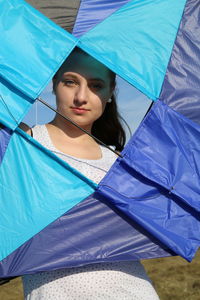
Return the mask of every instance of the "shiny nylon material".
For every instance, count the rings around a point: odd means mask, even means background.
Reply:
[[[101,182],[97,191],[105,200],[112,204],[144,228],[173,251],[190,261],[193,257],[200,244],[200,215],[199,217],[200,204],[198,195],[200,194],[199,181],[199,170],[200,155],[199,150],[200,130],[199,126],[175,112],[158,100],[122,153],[123,157],[118,159]]]
[[[138,89],[153,100],[155,100],[159,97],[165,74],[183,11],[186,0],[181,0],[177,1],[171,0],[135,0],[129,2],[80,38],[79,46],[84,50],[99,60],[120,76],[132,84]],[[166,11],[170,11],[170,14],[166,14]]]
[[[125,4],[131,0],[117,0],[113,1],[103,0],[82,0],[80,3],[79,11],[78,12],[72,33],[77,37],[79,37],[86,33],[103,20],[108,17],[114,12],[118,9]]]
[[[94,191],[96,184],[92,182],[48,150],[43,147],[28,135],[19,129],[13,133],[1,165],[0,172],[0,205],[1,209],[0,228],[0,244],[1,246],[0,261],[45,227],[88,196]]]
[[[69,211],[54,222],[49,225],[20,247],[10,255],[0,262],[0,277],[14,276],[42,271],[47,271],[61,268],[81,266],[85,264],[104,262],[110,262],[128,260],[137,260],[141,259],[168,256],[173,254],[169,249],[165,249],[163,245],[137,225],[135,222],[129,221],[126,217],[104,203],[104,199],[98,198],[96,194],[94,193]]]
[[[29,0],[25,0],[31,5],[64,29],[68,31],[73,33],[76,37],[80,37],[83,34],[88,31],[119,8],[131,0],[117,0],[113,1],[103,0],[72,0],[74,1],[66,0],[47,0]]]
[[[3,124],[14,129],[23,117],[32,103],[46,86],[58,68],[75,46],[76,42],[75,38],[46,18],[22,0],[0,0],[0,10],[1,16],[0,21],[1,43],[2,45],[0,55],[0,93],[4,101],[0,100],[0,119]],[[16,93],[16,97],[10,96],[10,89]],[[23,99],[19,98],[24,95]]]
[[[185,8],[184,13],[177,36],[176,42],[175,42],[171,58],[166,74],[160,98],[163,101],[175,110],[192,120],[200,124],[200,99],[199,95],[200,85],[200,78],[199,74],[200,66],[200,39],[199,41],[200,31],[199,23],[200,15],[200,0],[188,0]]]
[[[0,77],[0,121],[6,126],[14,130],[19,124],[29,109],[30,107],[34,102],[34,100],[29,97],[26,96],[16,88]]]
[[[6,245],[1,258],[4,258],[0,265],[0,276],[11,276],[43,270],[81,265],[103,261],[126,260],[166,256],[176,253],[190,261],[199,245],[199,205],[197,196],[199,192],[198,180],[199,170],[198,166],[199,158],[199,127],[158,102],[141,126],[133,139],[123,151],[124,158],[118,160],[101,184],[98,193],[80,202],[95,190],[95,185],[25,134],[19,130],[14,133],[4,157],[0,171],[0,200],[3,204],[2,232],[0,243]],[[183,10],[185,1],[159,0],[131,1],[83,36],[78,43],[82,48],[115,71],[153,99],[159,94]],[[10,77],[0,80],[5,84],[2,98],[14,99],[12,107],[7,108],[4,102],[0,101],[0,118],[4,124],[9,123],[10,128],[15,128],[25,112],[30,106],[36,94],[42,89],[59,66],[77,43],[76,39],[53,25],[33,9],[23,5],[23,0],[0,1],[0,5],[4,8],[8,5],[14,4],[11,15],[14,11],[11,27],[14,31],[14,20],[18,20],[16,28],[21,24],[28,22],[27,16],[36,18],[24,33],[24,37],[29,37],[29,30],[33,34],[36,24],[43,27],[38,29],[40,41],[36,40],[36,50],[33,46],[34,53],[40,53],[40,47],[51,52],[45,61],[41,60],[47,71],[41,86],[36,84],[38,65],[33,68],[36,78],[23,78],[23,85],[28,82],[26,90],[16,92],[13,80],[9,84]],[[53,35],[49,35],[44,44],[42,36],[53,30]],[[30,96],[28,92],[32,80],[34,88]],[[51,53],[58,35],[60,40]],[[55,64],[55,71],[48,70]],[[16,219],[17,208],[20,219]],[[52,66],[46,66],[50,59]],[[65,253],[70,261],[65,261]],[[5,222],[8,216],[11,223]],[[114,227],[108,228],[111,221]],[[170,17],[165,11],[171,11]],[[105,223],[105,214],[109,217]],[[44,250],[48,252],[48,257],[44,254]],[[62,237],[57,234],[62,230]],[[12,71],[16,71],[15,64]],[[19,203],[23,204],[19,210]],[[52,230],[56,234],[51,236]],[[134,29],[132,35],[131,25]],[[190,139],[191,145],[187,145]],[[191,201],[187,195],[191,195]],[[35,252],[36,247],[38,256]]]

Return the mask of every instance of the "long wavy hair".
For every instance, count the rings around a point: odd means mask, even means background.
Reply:
[[[107,103],[103,113],[100,118],[96,120],[93,124],[92,129],[92,135],[93,135],[101,141],[107,145],[114,146],[116,151],[122,151],[126,141],[126,136],[125,131],[121,123],[122,119],[124,121],[120,115],[118,111],[117,106],[115,94],[115,92],[112,93],[111,100],[113,101]],[[109,70],[110,76],[111,85],[111,89],[115,90],[116,84],[116,74]],[[54,76],[53,79],[53,91],[55,95],[56,93],[57,77],[58,73],[62,67],[62,65],[60,68]],[[84,54],[85,55],[89,55],[80,49],[81,48],[76,47],[73,51]]]

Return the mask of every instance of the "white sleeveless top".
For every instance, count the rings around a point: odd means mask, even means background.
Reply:
[[[56,270],[57,271],[41,272],[36,274],[23,276],[24,293],[25,299],[30,300],[97,300],[157,300],[159,299],[146,274],[142,264],[138,261],[128,262],[123,262],[103,263],[93,264],[81,267]],[[33,137],[46,147],[90,179],[97,183],[102,179],[110,167],[116,159],[116,155],[106,148],[101,146],[102,158],[97,160],[89,160],[76,158],[61,152],[55,148],[51,140],[45,125],[40,125],[33,128]]]

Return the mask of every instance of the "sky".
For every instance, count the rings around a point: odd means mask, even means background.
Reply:
[[[117,76],[117,82],[116,93],[119,112],[128,124],[131,130],[132,134],[133,134],[139,125],[147,111],[151,103],[151,101],[143,94],[131,85],[124,80]],[[25,123],[32,127],[36,124],[42,124],[47,123],[52,120],[54,116],[54,112],[53,112],[42,104],[37,101],[32,107],[28,114],[25,117],[23,121]],[[55,97],[52,92],[52,84],[50,83],[42,93],[40,97],[51,105],[55,108]],[[127,134],[127,141],[130,137],[130,133],[129,135],[128,130],[125,125],[125,129]]]

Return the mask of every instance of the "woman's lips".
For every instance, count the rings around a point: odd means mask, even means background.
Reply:
[[[71,107],[72,111],[74,111],[76,113],[81,114],[85,113],[89,111],[89,109],[86,109],[78,107]]]

